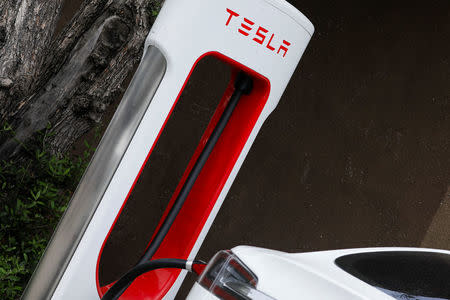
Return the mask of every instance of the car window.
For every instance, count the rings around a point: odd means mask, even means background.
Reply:
[[[341,257],[336,260],[336,264],[343,270],[386,293],[396,299],[425,300],[433,300],[450,299],[450,255],[441,253],[425,252],[406,252],[393,251],[391,252],[379,252],[354,254]]]

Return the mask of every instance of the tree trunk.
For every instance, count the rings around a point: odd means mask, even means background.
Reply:
[[[74,141],[98,123],[109,105],[121,94],[125,80],[141,57],[145,40],[162,0],[85,0],[77,14],[57,37],[53,37],[64,0],[1,0],[0,8],[0,118],[2,125],[12,129],[13,135],[0,131],[0,159],[7,159],[20,154],[20,144],[25,143],[33,137],[35,133],[46,128],[50,123],[52,134],[46,137],[47,149],[54,153],[62,153],[70,147]]]

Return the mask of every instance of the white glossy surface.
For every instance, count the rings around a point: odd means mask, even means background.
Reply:
[[[213,295],[207,290],[201,286],[197,283],[195,283],[188,296],[186,299],[189,300],[218,300],[219,298]]]
[[[253,247],[241,246],[232,250],[255,274],[259,279],[257,289],[278,300],[293,299],[300,295],[302,299],[369,299],[392,300],[393,298],[340,269],[335,263],[336,258],[346,255],[358,253],[396,251],[408,251],[444,253],[450,255],[450,251],[410,248],[375,248],[342,250],[293,254]]]
[[[194,258],[207,233],[262,124],[278,103],[310,39],[310,33],[304,27],[311,28],[303,15],[283,1],[267,0],[166,0],[164,5],[149,35],[146,45],[154,45],[162,51],[167,61],[166,73],[146,113],[113,178],[55,292],[52,299],[98,299],[95,276],[97,260],[103,241],[114,221],[140,169],[196,60],[205,53],[217,51],[241,63],[267,77],[271,83],[271,89],[268,101],[232,171],[202,232],[190,256]],[[227,8],[238,11],[241,15],[252,19],[257,24],[265,26],[278,36],[273,39],[273,44],[280,44],[283,38],[292,43],[286,56],[278,55],[239,33],[238,29],[242,20],[225,25],[228,18]],[[182,272],[176,283],[165,299],[173,299],[186,273]],[[256,31],[254,27],[252,34]]]

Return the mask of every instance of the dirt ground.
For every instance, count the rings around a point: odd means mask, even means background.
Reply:
[[[278,107],[264,125],[197,257],[208,260],[216,251],[244,244],[292,252],[375,246],[420,246],[450,249],[450,4],[449,0],[423,1],[357,1],[291,0],[292,4],[309,17],[316,27],[316,32]],[[147,181],[148,190],[143,189],[125,209],[102,258],[101,277],[106,283],[131,266],[141,253],[153,231],[151,225],[158,221],[166,199],[152,201],[151,192],[171,196],[170,189],[162,191]],[[192,85],[186,97],[195,104],[209,95],[205,89],[216,90],[217,86],[203,83]],[[179,122],[185,122],[189,113],[195,115],[201,124],[208,114],[200,105],[186,105]],[[205,76],[218,71],[205,69]],[[178,146],[169,155],[177,156]],[[179,137],[183,141],[184,132],[180,130]],[[185,286],[180,297],[187,295]],[[189,277],[186,286],[192,283]],[[169,181],[177,178],[175,174]]]

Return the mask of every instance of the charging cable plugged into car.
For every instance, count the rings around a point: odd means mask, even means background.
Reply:
[[[235,83],[235,90],[229,101],[227,106],[196,162],[189,174],[169,213],[147,249],[137,265],[117,281],[107,292],[101,299],[106,300],[118,299],[138,276],[153,270],[166,268],[183,269],[191,271],[201,270],[202,266],[207,265],[199,261],[190,261],[179,259],[165,259],[151,260],[163,241],[173,224],[193,186],[232,115],[242,95],[247,95],[251,93],[253,86],[253,82],[250,76],[241,71],[237,76]]]

